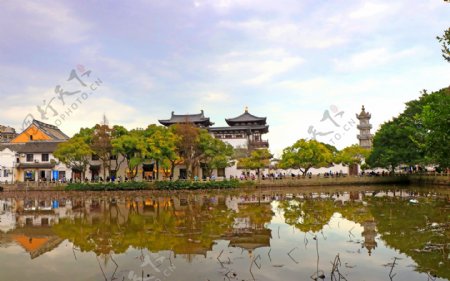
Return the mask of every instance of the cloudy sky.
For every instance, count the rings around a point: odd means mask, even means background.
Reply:
[[[251,114],[267,117],[270,133],[265,136],[276,154],[299,138],[312,138],[315,131],[317,140],[335,144],[339,149],[356,142],[355,113],[360,112],[362,104],[371,113],[374,130],[404,109],[404,103],[418,97],[423,89],[434,91],[450,85],[450,65],[441,57],[440,46],[436,39],[450,24],[450,4],[437,0],[318,1],[294,0],[270,1],[261,0],[107,1],[66,1],[58,0],[36,1],[0,0],[0,124],[13,126],[19,132],[27,115],[58,126],[70,136],[82,127],[92,126],[106,115],[111,124],[120,124],[130,128],[143,127],[169,117],[172,111],[179,114],[204,112],[218,126],[226,125],[224,119],[239,116],[247,105]]]

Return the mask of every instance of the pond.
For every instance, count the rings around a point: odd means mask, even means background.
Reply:
[[[77,193],[23,192],[1,194],[0,202],[0,280],[257,280],[450,280],[450,190],[425,187],[367,186],[363,187],[291,188],[287,189],[275,188],[226,191],[170,192]]]

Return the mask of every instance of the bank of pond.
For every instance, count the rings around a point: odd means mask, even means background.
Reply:
[[[189,191],[167,190],[99,191],[87,192],[66,191],[48,192],[39,191],[19,192],[5,192],[0,195],[0,271],[4,280],[61,280],[65,276],[76,276],[83,280],[134,280],[150,280],[141,277],[165,280],[308,280],[323,276],[328,280],[450,280],[450,189],[433,186],[374,185],[370,186],[330,186],[307,189],[303,187],[278,188],[272,187],[217,190],[219,189]]]

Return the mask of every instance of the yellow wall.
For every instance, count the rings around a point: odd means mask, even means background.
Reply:
[[[20,134],[14,139],[10,142],[15,143],[22,143],[29,142],[30,140],[30,136],[32,136],[32,140],[51,140],[51,138],[40,130],[34,125],[29,126],[25,131]]]

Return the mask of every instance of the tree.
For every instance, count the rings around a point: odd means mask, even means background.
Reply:
[[[112,135],[112,129],[108,125],[104,124],[103,125],[97,124],[94,128],[91,140],[91,148],[93,152],[97,155],[102,163],[103,169],[103,178],[106,179],[106,170],[108,170],[108,174],[111,167],[112,143],[111,145]]]
[[[356,144],[353,144],[355,145],[349,146],[338,152],[335,159],[335,163],[341,163],[346,165],[350,165],[361,164],[363,159],[367,159],[370,154],[370,150],[369,149],[363,148]]]
[[[197,128],[193,123],[187,122],[173,125],[173,129],[178,138],[176,145],[179,156],[182,160],[186,167],[187,177],[193,180],[193,170],[198,166],[198,162],[201,157],[203,152],[201,150],[199,146],[199,137],[202,129]]]
[[[177,137],[172,131],[165,127],[152,124],[148,126],[144,133],[146,140],[147,145],[148,157],[154,160],[156,165],[156,179],[160,179],[159,178],[160,163],[164,165],[168,162],[164,160],[170,161],[177,158],[176,155],[176,149]]]
[[[415,132],[415,128],[408,125],[407,119],[403,118],[395,118],[394,120],[384,123],[374,137],[372,152],[366,162],[372,167],[381,167],[389,169],[393,172],[398,165],[403,164],[407,164],[412,165],[422,161],[423,155],[419,145],[415,142],[413,137]]]
[[[450,127],[450,87],[439,91],[430,95],[429,100],[423,109],[420,115],[420,119],[422,122],[426,132],[424,139],[424,145],[425,154],[429,162],[437,164],[442,168],[450,168],[450,141],[449,137]]]
[[[137,176],[138,170],[139,165],[142,164],[145,158],[148,153],[147,146],[144,135],[143,130],[134,129],[125,134],[124,134],[117,138],[112,140],[113,151],[120,154],[124,158],[128,168],[130,178],[133,179]]]
[[[234,152],[233,148],[230,144],[226,143],[219,139],[217,139],[212,136],[207,132],[201,132],[199,140],[200,141],[199,145],[202,152],[203,150],[203,155],[201,158],[201,160],[204,165],[207,175],[211,176],[213,169],[224,168],[230,166],[230,160]]]
[[[442,44],[442,55],[446,61],[450,62],[450,28],[444,32],[444,33],[442,37],[437,36],[438,41]]]
[[[249,157],[243,158],[239,160],[238,165],[241,168],[253,170],[257,170],[257,176],[259,181],[260,177],[260,171],[261,169],[269,166],[270,162],[270,160],[273,156],[268,149],[264,148],[265,149],[256,149],[251,152]]]
[[[317,168],[329,166],[333,161],[333,154],[328,147],[321,143],[315,140],[309,140],[301,139],[292,145],[293,146],[288,147],[283,150],[282,158],[279,164],[280,167],[285,169],[288,168],[298,169],[305,176],[309,169],[313,167]]]
[[[113,159],[110,161],[115,161],[115,166],[114,166],[116,171],[120,171],[120,168],[123,162],[127,160],[125,157],[119,157],[123,154],[120,153],[120,146],[116,145],[113,144],[115,140],[129,133],[127,129],[124,127],[119,125],[115,125],[112,127],[111,136],[111,154]],[[111,162],[109,166],[112,166]]]
[[[90,158],[92,154],[92,150],[86,140],[82,135],[75,135],[74,137],[65,142],[59,144],[57,148],[54,153],[54,156],[57,158],[68,167],[73,169],[78,170],[82,173],[82,179],[84,179],[86,170],[89,163]]]
[[[449,94],[449,89],[444,89],[429,94],[425,90],[419,99],[407,102],[405,111],[391,121],[384,123],[374,136],[372,152],[367,161],[370,166],[375,167],[381,167],[390,168],[393,172],[395,167],[401,164],[414,165],[433,164],[448,167],[449,150],[448,133],[450,131]]]

